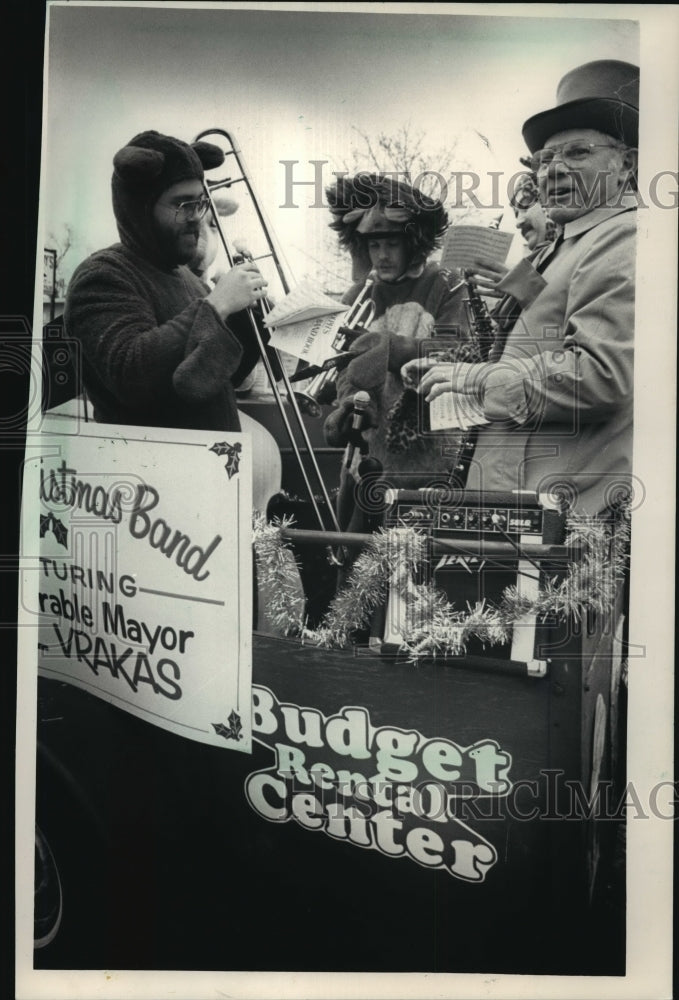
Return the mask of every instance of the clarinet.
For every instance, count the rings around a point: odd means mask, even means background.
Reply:
[[[497,330],[484,299],[480,296],[473,280],[473,269],[465,268],[462,273],[467,286],[469,319],[475,339],[478,360],[487,361]],[[463,436],[456,464],[451,477],[451,483],[457,489],[464,490],[467,480],[478,437],[478,428],[472,428]]]
[[[475,335],[481,360],[487,361],[497,330],[496,325],[490,314],[486,303],[479,293],[473,280],[473,269],[467,267],[463,272],[467,286],[471,325]]]

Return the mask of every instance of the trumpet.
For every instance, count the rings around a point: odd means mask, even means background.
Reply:
[[[307,388],[294,394],[302,412],[313,417],[320,417],[322,413],[321,404],[332,402],[336,393],[336,384],[340,371],[353,358],[349,347],[373,320],[375,313],[375,303],[369,296],[375,280],[375,273],[371,270],[359,294],[344,317],[344,321],[338,330],[331,346],[334,353],[320,366],[309,366],[295,373],[291,378],[291,382],[296,382],[311,378]]]

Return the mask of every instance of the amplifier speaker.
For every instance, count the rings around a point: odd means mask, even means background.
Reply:
[[[506,587],[513,586],[528,599],[535,597],[546,576],[557,576],[564,571],[564,563],[544,555],[537,559],[524,550],[525,546],[555,546],[564,543],[566,517],[547,500],[532,493],[512,493],[393,490],[387,497],[385,527],[411,526],[421,529],[435,542],[448,543],[433,547],[447,550],[434,555],[428,568],[429,578],[444,595],[455,610],[465,612],[481,603],[499,604]],[[544,673],[544,666],[536,657],[537,624],[534,616],[527,616],[515,625],[507,642],[488,649],[476,638],[467,644],[467,659],[483,658],[527,664],[529,672]],[[398,645],[407,608],[405,603],[392,588],[386,610],[382,639],[385,652]],[[460,543],[467,551],[455,552],[455,543]]]

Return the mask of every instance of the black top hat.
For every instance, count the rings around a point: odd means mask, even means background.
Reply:
[[[639,68],[631,63],[613,60],[601,60],[585,64],[570,71],[559,83],[556,96],[557,106],[533,116],[526,121],[521,132],[531,152],[538,151],[553,134],[572,128],[590,128],[620,140],[630,147],[636,147],[638,143]]]

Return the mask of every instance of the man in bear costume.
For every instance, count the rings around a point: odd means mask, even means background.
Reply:
[[[225,156],[219,148],[203,141],[190,144],[152,130],[136,135],[113,159],[112,198],[120,242],[93,254],[78,267],[69,285],[65,308],[65,330],[82,345],[83,382],[94,409],[95,421],[113,423],[226,431],[240,429],[234,389],[253,368],[260,356],[244,311],[265,294],[266,284],[255,264],[247,263],[231,269],[210,289],[186,266],[195,257],[203,218],[209,207],[203,186],[204,170],[221,165]]]
[[[423,341],[435,336],[435,328],[447,327],[455,343],[453,356],[470,360],[476,357],[466,307],[467,287],[460,277],[427,260],[440,244],[449,222],[442,204],[404,182],[379,174],[358,174],[352,178],[342,177],[326,192],[332,216],[331,228],[338,234],[340,246],[352,254],[354,278],[361,276],[342,300],[350,305],[362,291],[368,274],[372,282],[368,294],[375,307],[374,318],[349,348],[354,357],[337,379],[337,404],[325,422],[325,437],[330,446],[341,447],[351,438],[354,396],[361,389],[371,397],[363,416],[362,428],[371,458],[381,465],[385,482],[394,487],[407,488],[447,484],[454,470],[461,441],[460,433],[428,434],[418,411],[416,394],[405,387],[400,374],[402,365],[420,355]],[[362,527],[361,511],[353,510],[348,526],[356,531]],[[341,514],[348,507],[342,495],[349,488],[343,476],[338,507]]]

